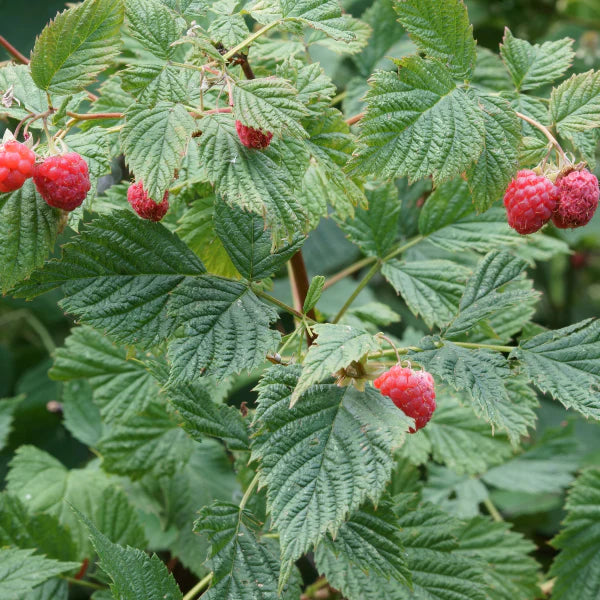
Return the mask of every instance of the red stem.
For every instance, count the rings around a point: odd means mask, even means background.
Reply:
[[[5,49],[14,59],[23,64],[29,64],[30,60],[20,52],[2,36],[0,36],[0,45],[5,48]]]

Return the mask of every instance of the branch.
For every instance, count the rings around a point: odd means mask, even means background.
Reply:
[[[265,33],[279,24],[279,20],[276,20],[266,25],[254,33],[223,55],[223,59],[227,61],[233,57],[238,53],[245,48],[254,41]]]
[[[292,287],[292,291],[295,301],[297,310],[301,313],[307,294],[309,287],[308,277],[301,249],[297,251],[290,260],[291,274],[291,279],[290,283]],[[314,342],[315,338],[311,336],[310,331],[306,331],[308,347]],[[313,308],[307,314],[308,318],[314,322],[317,318]]]
[[[119,119],[124,117],[124,113],[117,112],[111,113],[86,113],[88,114],[77,113],[70,111],[66,111],[67,115],[79,121],[84,120],[107,119]]]
[[[25,65],[29,64],[30,60],[20,52],[2,36],[0,36],[0,46],[4,47],[7,52],[18,62]]]
[[[359,121],[365,116],[365,112],[363,112],[349,118],[345,121],[349,126],[353,125]]]

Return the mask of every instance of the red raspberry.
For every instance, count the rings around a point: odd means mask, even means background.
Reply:
[[[553,223],[559,228],[572,228],[584,226],[592,219],[598,205],[600,191],[598,181],[595,175],[586,169],[579,171],[573,171],[557,180],[555,186],[555,197],[558,203],[552,217]]]
[[[41,163],[35,165],[33,177],[37,190],[48,205],[67,211],[71,211],[81,205],[91,187],[89,175],[88,166],[84,159],[77,152],[70,152],[65,154],[50,156]]]
[[[35,155],[33,151],[24,144],[15,140],[4,143],[0,148],[0,192],[11,192],[21,188],[25,181],[27,179],[33,175],[35,160]]]
[[[558,201],[553,194],[553,183],[544,176],[540,176],[530,170],[521,170],[510,183],[504,195],[504,204],[507,210],[508,224],[520,234],[524,235],[538,231],[543,225],[549,221]]]
[[[430,373],[423,371],[415,371],[408,367],[403,367],[396,365],[375,380],[374,385],[382,394],[390,397],[396,406],[402,410],[405,414],[415,420],[415,428],[410,428],[408,433],[413,433],[422,428],[427,424],[436,408],[434,380]]]
[[[273,133],[269,132],[264,133],[260,130],[243,125],[239,120],[236,120],[235,125],[240,140],[244,146],[254,149],[264,149],[268,147],[273,137]]]
[[[128,188],[127,197],[129,203],[137,214],[144,219],[158,222],[163,218],[168,210],[169,206],[168,197],[170,192],[166,191],[161,202],[157,203],[150,197],[144,189],[142,181],[133,184]]]

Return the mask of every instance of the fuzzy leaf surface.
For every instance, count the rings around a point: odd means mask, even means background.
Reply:
[[[355,34],[349,30],[349,23],[342,15],[338,0],[280,0],[282,15],[285,20],[290,20],[297,21],[324,33],[334,39],[349,42],[355,40]]]
[[[167,61],[175,51],[171,44],[180,37],[180,27],[170,11],[159,0],[126,0],[126,16],[129,34],[156,57]]]

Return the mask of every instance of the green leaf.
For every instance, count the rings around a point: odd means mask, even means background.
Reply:
[[[0,548],[0,596],[6,598],[16,598],[20,594],[29,592],[37,585],[57,575],[77,569],[81,565],[71,562],[62,562],[35,555],[33,549]]]
[[[360,145],[350,166],[353,174],[362,175],[372,174],[384,178],[407,176],[413,181],[431,175],[436,184],[452,178],[462,172],[480,155],[484,142],[485,127],[482,111],[470,94],[458,87],[445,67],[436,61],[426,60],[416,56],[409,56],[397,62],[399,73],[376,71],[370,81],[370,88],[366,96],[367,109],[361,123]],[[436,138],[436,144],[422,144],[423,139]]]
[[[128,357],[126,349],[115,346],[101,333],[87,326],[81,326],[72,329],[71,333],[65,342],[65,346],[56,350],[54,365],[49,373],[50,378],[61,381],[86,380],[93,389],[94,401],[100,408],[102,419],[108,424],[127,420],[137,414],[143,412],[158,392],[158,388],[153,378],[141,362]]]
[[[240,511],[237,505],[221,502],[217,502],[202,509],[194,528],[196,532],[208,536],[211,546],[207,564],[214,573],[210,588],[205,594],[207,600],[219,600],[223,598],[233,598],[241,600],[251,600],[278,596],[279,563],[272,552],[271,547],[257,538],[259,524],[253,515],[246,511]],[[292,597],[298,597],[301,589],[296,585],[294,590],[287,589],[287,593],[292,592]]]
[[[154,554],[150,557],[143,551],[130,547],[124,548],[117,544],[112,543],[90,520],[77,510],[77,514],[79,519],[89,532],[92,543],[98,554],[100,560],[99,565],[112,579],[111,590],[113,597],[122,600],[139,600],[140,596],[147,600],[179,600],[183,597],[172,574],[168,572],[166,565]]]
[[[235,118],[247,126],[277,134],[284,133],[302,138],[307,135],[299,120],[307,115],[307,111],[299,100],[297,90],[286,81],[278,77],[269,77],[238,81],[233,89],[234,107]]]
[[[401,205],[398,196],[398,191],[394,183],[390,182],[386,184],[372,185],[366,185],[365,194],[368,201],[368,208],[358,208],[348,220],[338,222],[340,226],[350,239],[359,246],[365,255],[383,258],[391,249],[397,237]]]
[[[537,584],[540,566],[529,554],[537,548],[519,533],[510,530],[508,523],[492,522],[489,518],[478,516],[470,520],[460,534],[458,555],[482,559],[487,563],[484,573],[490,600],[512,600],[538,597],[540,592]]]
[[[290,242],[285,242],[272,253],[273,242],[270,230],[265,228],[263,218],[230,206],[222,201],[215,203],[214,216],[214,222],[215,230],[235,267],[245,278],[251,281],[258,281],[271,276],[298,251],[305,239],[303,235],[295,235]]]
[[[126,0],[126,15],[129,34],[151,53],[158,58],[165,60],[171,58],[175,50],[171,45],[180,37],[180,28],[177,21],[166,7],[156,0]]]
[[[223,14],[219,14],[212,20],[208,30],[208,34],[213,42],[220,44],[227,48],[235,46],[249,36],[248,28],[242,15],[238,13],[229,15]]]
[[[0,195],[0,252],[3,258],[0,267],[0,280],[2,291],[4,294],[17,283],[25,278],[42,265],[55,244],[60,218],[60,211],[51,207],[37,194],[31,178],[17,191]]]
[[[192,450],[192,442],[171,416],[167,412],[165,407],[156,402],[151,404],[143,413],[110,428],[100,440],[97,447],[103,459],[103,467],[107,472],[123,475],[136,479],[147,473],[157,476],[171,472],[183,466],[188,459]]]
[[[319,275],[312,278],[303,306],[303,313],[308,313],[315,307],[319,300],[321,296],[324,286],[326,277]]]
[[[98,74],[109,66],[120,50],[120,27],[123,21],[124,9],[122,0],[86,0],[83,3],[61,13],[45,28],[37,39],[32,53],[30,66],[32,78],[38,87],[51,93],[67,95],[82,90],[94,82]]]
[[[348,366],[354,361],[358,361],[369,352],[380,350],[379,342],[370,334],[364,331],[353,328],[347,325],[335,324],[317,324],[312,327],[313,332],[318,336],[316,342],[310,346],[304,360],[301,374],[298,380],[298,384],[292,395],[291,402],[293,406],[304,392],[314,384],[318,383],[335,373],[335,372]]]
[[[552,593],[552,598],[558,600],[576,598],[592,598],[600,594],[600,579],[597,575],[600,571],[600,471],[596,468],[588,468],[581,473],[569,493],[566,504],[567,515],[560,533],[551,542],[560,551],[551,568],[550,575],[557,577]]]
[[[485,138],[483,150],[472,166],[467,170],[467,178],[475,207],[478,212],[486,211],[502,196],[511,179],[516,172],[518,163],[518,151],[521,140],[521,122],[506,100],[492,95],[480,95],[476,96],[483,112],[485,129]]]
[[[558,330],[545,332],[522,342],[509,356],[521,361],[528,376],[536,387],[559,401],[567,408],[573,408],[585,416],[600,419],[600,342],[600,320],[588,319]]]
[[[277,318],[277,312],[260,301],[245,284],[210,276],[203,276],[182,284],[172,292],[168,313],[184,326],[185,335],[171,342],[169,346],[169,356],[172,364],[171,383],[193,380],[202,375],[214,375],[220,378],[245,369],[250,370],[259,366],[264,362],[266,353],[275,349],[281,334],[270,329],[268,325]]]
[[[285,20],[297,21],[304,25],[311,27],[326,34],[334,39],[349,42],[355,40],[355,34],[349,31],[349,22],[342,16],[338,0],[280,0],[282,15]]]
[[[182,105],[168,102],[158,102],[154,107],[148,108],[140,104],[131,105],[126,114],[126,121],[121,132],[121,146],[128,165],[138,181],[143,181],[144,188],[151,198],[160,200],[171,183],[195,128],[195,122]]]
[[[77,152],[84,158],[88,165],[89,171],[92,178],[98,178],[111,172],[111,162],[109,152],[109,136],[105,129],[95,128],[86,132],[78,133],[66,136],[64,140],[70,150]]]
[[[0,399],[0,451],[3,450],[8,441],[11,430],[12,429],[13,417],[15,410],[19,404],[24,398],[24,396],[19,396],[14,398],[8,398]]]
[[[503,42],[500,46],[500,54],[511,76],[516,89],[522,91],[531,90],[549,84],[562,77],[572,63],[575,55],[572,47],[574,40],[567,38],[554,41],[548,41],[541,44],[532,44],[527,41],[514,37],[509,29],[505,28]]]
[[[30,298],[63,285],[65,297],[60,304],[63,309],[78,316],[82,321],[104,331],[116,341],[148,347],[155,345],[173,333],[175,322],[167,315],[166,308],[170,293],[188,276],[201,275],[205,270],[203,265],[179,239],[162,225],[138,218],[132,211],[126,210],[100,216],[81,227],[81,235],[64,247],[62,261],[49,261],[43,270],[35,273],[16,291],[20,295]]]
[[[54,577],[35,587],[30,593],[20,596],[18,600],[68,600],[69,592],[69,587],[67,581],[58,577]],[[108,600],[112,600],[112,597],[109,596]],[[94,600],[97,600],[94,594]]]
[[[93,468],[67,470],[58,460],[41,450],[29,445],[23,445],[18,448],[10,464],[10,470],[7,476],[7,491],[19,498],[31,513],[44,512],[57,517],[60,524],[67,527],[70,531],[77,548],[77,556],[81,559],[89,555],[90,547],[85,530],[75,517],[68,505],[87,510],[97,508],[103,490],[110,484],[105,474]]]
[[[216,402],[205,388],[198,384],[184,384],[180,383],[167,389],[167,394],[178,415],[183,421],[183,427],[188,434],[197,441],[202,441],[207,436],[221,438],[231,450],[249,450],[249,434],[247,425],[239,409]]]
[[[470,24],[466,6],[463,0],[447,0],[441,3],[436,0],[400,0],[395,6],[400,21],[408,32],[412,40],[420,50],[430,57],[437,59],[446,66],[457,79],[469,79],[472,74],[476,59],[476,43],[473,37],[473,28]]]
[[[523,242],[521,237],[507,225],[505,208],[494,207],[482,215],[476,215],[471,204],[469,186],[460,177],[455,180],[438,186],[428,198],[419,216],[419,231],[432,244],[450,252],[458,252],[466,250],[474,250],[478,252],[485,252],[506,245],[512,245]]]
[[[147,545],[143,528],[139,520],[137,512],[123,491],[115,486],[110,486],[103,491],[94,516],[98,528],[111,541],[117,544],[136,547],[144,549]]]
[[[460,302],[458,315],[445,331],[445,337],[454,337],[466,333],[477,323],[511,307],[521,305],[531,299],[537,293],[531,289],[504,289],[507,285],[520,277],[527,265],[524,261],[504,251],[492,251],[480,260],[473,274],[467,282],[465,290]]]
[[[294,561],[306,552],[328,532],[334,536],[349,512],[354,510],[368,498],[377,502],[391,474],[393,450],[401,444],[410,421],[385,397],[369,386],[363,394],[352,387],[341,388],[330,383],[313,386],[306,391],[296,406],[290,408],[291,397],[301,372],[297,366],[276,366],[266,371],[258,387],[259,395],[254,424],[256,429],[252,450],[252,459],[259,461],[260,484],[267,486],[267,499],[273,525],[280,535],[282,565],[281,582],[286,580]]]
[[[43,554],[50,558],[66,561],[76,560],[76,550],[69,531],[59,523],[56,516],[47,514],[29,514],[21,501],[16,497],[3,492],[0,496],[0,546],[12,546],[23,549],[34,549],[39,553]]]
[[[328,534],[318,545],[315,552],[315,561],[319,572],[324,573],[330,583],[348,598],[364,598],[361,592],[361,585],[356,585],[355,579],[361,582],[372,576],[381,578],[397,587],[410,586],[411,577],[401,539],[401,534],[398,518],[394,513],[388,500],[373,508],[368,504],[353,512],[349,519],[342,524],[333,540]]]
[[[303,176],[308,157],[303,169],[302,149],[295,155],[280,154],[274,141],[266,151],[259,151],[246,148],[240,142],[236,132],[233,118],[227,114],[205,116],[199,123],[203,133],[198,139],[200,153],[199,160],[209,179],[216,187],[216,191],[227,201],[259,215],[263,216],[268,226],[272,228],[274,239],[278,241],[285,237],[291,238],[302,227],[305,220],[304,210],[294,196],[295,183],[288,168],[301,168]],[[289,161],[293,161],[293,166],[288,167]]]
[[[46,93],[38,88],[32,79],[29,66],[9,64],[0,68],[0,89],[5,93],[12,89],[13,100],[7,107],[4,103],[0,103],[0,114],[9,116],[15,119],[20,120],[27,116],[31,111],[35,114],[39,114],[48,110],[48,103]],[[32,123],[30,128],[41,128],[42,123],[41,119]],[[8,105],[8,98],[6,102]]]
[[[568,136],[575,132],[583,132],[592,128],[600,127],[600,71],[589,71],[585,73],[573,75],[559,86],[552,90],[550,102],[550,113],[560,135]]]
[[[95,447],[103,432],[104,427],[99,407],[93,400],[93,389],[87,381],[70,381],[62,386],[62,393],[61,400],[63,411],[63,424],[72,436],[87,446]]]
[[[404,262],[393,259],[383,264],[382,273],[398,293],[402,295],[408,306],[415,316],[420,316],[429,328],[448,324],[458,312],[459,302],[465,288],[464,284],[470,272],[468,268],[453,262],[445,260],[431,260]]]
[[[485,47],[479,46],[477,49],[477,60],[471,81],[471,85],[488,93],[492,92],[513,91],[511,79],[499,55]]]

